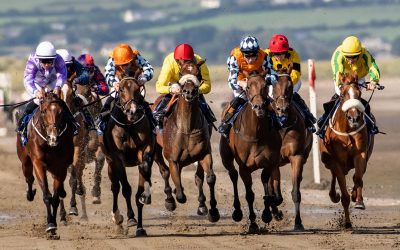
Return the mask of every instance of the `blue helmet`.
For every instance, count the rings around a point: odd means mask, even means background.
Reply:
[[[247,36],[243,38],[240,44],[240,51],[244,53],[254,53],[258,51],[260,47],[259,46],[258,40],[255,37],[251,36]]]

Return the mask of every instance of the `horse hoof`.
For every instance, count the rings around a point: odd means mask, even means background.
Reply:
[[[187,199],[185,194],[181,194],[183,195],[181,197],[177,196],[176,199],[179,203],[183,204],[186,203]]]
[[[54,231],[58,228],[57,227],[54,223],[50,223],[47,225],[46,232]]]
[[[199,206],[197,212],[198,215],[203,216],[207,215],[208,213],[208,208],[205,206]]]
[[[78,210],[76,207],[71,207],[69,212],[69,216],[70,215],[78,216],[79,215]]]
[[[301,223],[299,224],[295,224],[294,229],[294,231],[304,231],[304,227]]]
[[[281,221],[283,218],[283,212],[280,210],[277,211],[279,212],[273,213],[273,216],[276,221]]]
[[[137,225],[137,220],[134,218],[130,218],[132,219],[128,219],[127,223],[127,227],[132,227]]]
[[[60,220],[60,224],[64,226],[67,226],[67,221],[65,219],[61,219],[63,220]]]
[[[329,195],[332,202],[334,203],[338,203],[340,200],[340,196],[337,192],[334,197],[331,195]]]
[[[236,222],[240,222],[242,220],[243,216],[243,214],[241,210],[239,208],[238,210],[234,210],[234,212],[232,214],[232,219]]]
[[[146,231],[142,228],[138,228],[136,231],[136,237],[142,237],[147,236],[147,235]]]
[[[166,199],[165,202],[165,207],[167,210],[172,212],[173,211],[176,209],[176,203],[174,198],[173,197],[170,199]]]
[[[252,222],[249,227],[248,232],[250,234],[255,234],[259,233],[259,229],[258,225],[254,222]]]
[[[86,215],[82,215],[80,219],[82,221],[86,221],[87,223],[88,219],[88,216]]]
[[[220,216],[219,211],[216,207],[215,209],[210,209],[209,213],[208,214],[208,220],[213,223],[217,222],[218,220],[219,222]]]
[[[59,240],[60,238],[60,236],[56,234],[56,230],[54,229],[47,232],[47,239],[50,240]]]
[[[149,195],[147,196],[142,194],[139,198],[139,202],[144,205],[148,205],[151,204],[151,195]]]
[[[347,229],[351,229],[352,227],[352,226],[351,222],[346,222],[345,225],[346,230]]]
[[[268,210],[270,209],[264,209],[262,215],[262,221],[265,223],[270,223],[272,220],[272,216],[270,211]]]
[[[28,201],[33,201],[34,199],[35,193],[36,195],[36,189],[34,189],[30,192],[31,191],[27,191],[26,197]]]
[[[365,206],[363,202],[364,201],[357,201],[354,207],[357,209],[364,210],[365,210]]]
[[[121,215],[120,214],[118,218],[115,218],[113,215],[112,221],[117,225],[121,225],[124,219],[125,218]]]
[[[101,200],[100,197],[93,197],[92,202],[92,204],[101,204]]]

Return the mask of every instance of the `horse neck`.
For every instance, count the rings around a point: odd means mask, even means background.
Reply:
[[[201,118],[200,114],[201,111],[199,107],[199,101],[200,100],[196,99],[191,102],[189,102],[185,101],[183,96],[179,96],[177,103],[176,112],[176,123],[179,129],[181,129],[184,131],[190,131],[200,127],[197,125],[201,124]]]

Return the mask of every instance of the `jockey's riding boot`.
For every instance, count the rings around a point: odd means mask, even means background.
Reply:
[[[317,121],[313,114],[310,111],[308,107],[305,102],[298,93],[294,93],[293,95],[293,99],[295,102],[299,107],[304,116],[305,120],[305,125],[308,130],[313,133],[317,132],[314,126],[314,125],[316,122]]]
[[[98,135],[102,135],[104,132],[106,126],[106,122],[108,119],[111,109],[112,104],[115,99],[114,97],[110,96],[109,96],[100,111],[100,112],[96,118],[94,124],[95,122],[95,127],[97,131]]]
[[[243,98],[239,97],[235,97],[231,102],[227,111],[221,121],[221,123],[219,127],[218,128],[218,132],[222,134],[223,136],[227,137],[230,129],[232,125],[231,125],[230,121],[234,116],[236,112],[239,107],[240,106],[245,103],[245,100]]]
[[[215,115],[206,101],[203,95],[200,95],[199,102],[199,106],[208,123],[211,124],[212,124],[217,121]]]
[[[153,112],[153,116],[156,121],[158,129],[162,129],[163,127],[163,123],[165,115],[165,109],[171,99],[172,96],[170,94],[166,94],[162,99]]]
[[[32,102],[29,102],[20,118],[19,119],[17,125],[16,132],[21,132],[25,130],[28,123],[29,117],[38,106],[35,102],[31,101]]]
[[[369,104],[365,99],[361,98],[361,101],[365,108],[365,115],[368,117],[364,117],[367,127],[368,130],[370,134],[377,134],[380,132],[376,124],[372,119],[373,115],[371,113],[371,109]]]
[[[76,121],[73,115],[68,107],[65,102],[60,102],[62,103],[63,111],[64,109],[64,114],[66,118],[68,123],[70,123],[71,126],[72,124],[73,130],[73,136],[78,135],[79,131],[78,130],[80,127],[79,123]]]
[[[96,130],[92,115],[91,114],[85,107],[83,110],[82,108],[82,112],[85,119],[85,123],[87,127],[87,128],[89,131],[92,130]]]
[[[339,99],[339,95],[337,95],[336,93],[332,96],[331,100],[323,104],[324,112],[322,116],[318,119],[317,123],[318,127],[318,131],[317,129],[316,134],[317,135],[322,139],[324,138],[325,132],[325,126],[327,123],[328,118],[329,120],[329,115],[330,115],[332,111],[335,107]]]

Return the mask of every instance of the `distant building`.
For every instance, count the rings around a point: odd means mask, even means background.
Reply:
[[[163,11],[153,10],[140,10],[140,12],[136,12],[131,10],[126,10],[123,14],[123,18],[124,22],[129,23],[130,23],[141,20],[150,21],[154,22],[155,21],[166,18],[167,16]]]
[[[61,47],[65,47],[68,43],[67,37],[66,34],[62,33],[52,33],[50,34],[49,34],[42,36],[40,40],[43,41],[49,41],[53,43],[53,44],[56,48]]]
[[[207,9],[215,9],[220,8],[221,4],[220,0],[201,0],[200,6]]]

